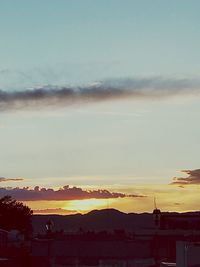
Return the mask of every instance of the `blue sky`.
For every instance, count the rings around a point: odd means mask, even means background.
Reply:
[[[112,77],[120,77],[138,75],[198,75],[199,61],[199,44],[200,40],[199,23],[199,16],[198,12],[200,5],[199,1],[133,1],[106,0],[98,1],[89,0],[79,1],[66,1],[62,0],[56,1],[20,1],[1,1],[0,18],[1,41],[0,48],[0,70],[18,71],[18,77],[12,73],[17,82],[23,81],[25,85],[31,83],[78,83]],[[20,71],[27,75],[20,77]]]
[[[24,90],[46,85],[52,86],[85,85],[109,79],[158,77],[169,78],[199,78],[200,61],[199,49],[200,45],[199,16],[200,2],[192,0],[188,1],[128,0],[43,0],[25,0],[11,1],[0,1],[0,89],[7,91]],[[110,101],[85,105],[80,103],[63,108],[56,107],[2,111],[0,115],[0,168],[2,177],[24,177],[23,185],[31,185],[58,186],[67,184],[78,185],[91,185],[103,187],[114,185],[132,185],[142,183],[169,183],[178,169],[198,169],[200,148],[199,141],[200,132],[199,121],[199,98],[181,96],[175,98],[147,100],[118,99],[117,101]]]

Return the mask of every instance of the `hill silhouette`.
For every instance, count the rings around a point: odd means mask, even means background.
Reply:
[[[32,218],[33,233],[43,233],[47,230],[45,227],[46,223],[49,219],[53,221],[54,225],[54,231],[62,231],[71,232],[78,231],[80,228],[85,231],[96,231],[111,230],[122,229],[128,231],[134,231],[140,229],[147,229],[154,228],[154,221],[152,213],[126,213],[119,211],[115,209],[104,209],[100,210],[92,210],[86,214],[60,215],[33,215]],[[185,220],[184,217],[191,218],[188,220],[192,220],[195,218],[200,221],[200,211],[194,211],[192,212],[179,213],[177,212],[162,212],[162,215],[172,217],[177,216]]]
[[[134,230],[140,228],[153,228],[153,218],[152,214],[148,213],[137,214],[135,213],[124,213],[115,209],[103,209],[101,210],[94,210],[84,215],[80,214],[68,215],[34,215],[32,219],[33,229],[34,233],[43,233],[45,230],[45,226],[46,222],[50,219],[54,222],[54,230],[57,231],[61,230],[68,231],[77,231],[81,228],[86,231],[97,230],[97,231],[106,230],[122,229],[127,230]]]

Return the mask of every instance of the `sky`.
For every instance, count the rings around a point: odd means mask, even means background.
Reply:
[[[200,2],[193,0],[188,1],[182,0],[169,1],[159,0],[43,0],[0,1],[0,171],[0,196],[9,194],[28,205],[38,213],[52,213],[69,214],[79,212],[85,213],[92,209],[113,207],[125,212],[141,212],[153,210],[155,196],[160,210],[181,211],[198,210],[200,174],[199,154],[200,148],[199,139],[200,133],[199,116],[200,78],[199,73],[200,19],[199,14]]]

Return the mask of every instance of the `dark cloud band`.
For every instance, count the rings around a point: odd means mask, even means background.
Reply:
[[[37,186],[33,189],[31,189],[27,187],[21,188],[0,188],[0,197],[7,195],[9,195],[18,200],[23,201],[27,201],[48,200],[52,200],[56,201],[63,200],[74,200],[89,199],[93,198],[100,199],[118,198],[133,197],[144,197],[143,195],[139,195],[135,194],[128,195],[123,193],[113,192],[106,190],[98,189],[100,190],[84,190],[81,188],[77,187],[63,186],[65,187],[58,189],[60,190],[56,190],[49,188],[40,188]]]
[[[153,78],[133,79],[110,80],[88,86],[72,87],[64,87],[48,86],[20,91],[8,91],[0,90],[0,110],[28,108],[52,106],[67,106],[73,103],[82,102],[90,102],[111,100],[123,98],[145,98],[149,99],[154,98],[164,98],[179,95],[188,95],[186,94],[200,95],[200,80],[196,79],[166,79],[158,77]]]

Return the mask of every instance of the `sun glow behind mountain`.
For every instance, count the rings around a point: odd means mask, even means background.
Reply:
[[[67,205],[63,207],[63,209],[70,210],[76,210],[81,212],[82,213],[90,211],[94,209],[101,209],[109,207],[110,204],[112,204],[113,200],[103,199],[86,199],[84,200],[77,200],[69,201],[65,204]]]

